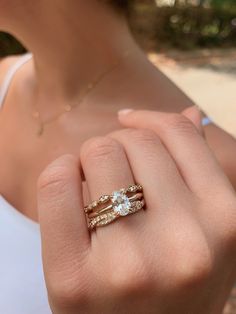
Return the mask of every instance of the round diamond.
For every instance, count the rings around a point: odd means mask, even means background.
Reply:
[[[131,206],[131,204],[128,197],[125,195],[123,191],[117,191],[113,192],[111,200],[113,205],[113,210],[117,213],[122,216],[125,216],[129,214]]]

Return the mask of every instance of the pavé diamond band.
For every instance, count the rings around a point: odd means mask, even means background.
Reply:
[[[114,192],[110,195],[102,195],[98,200],[93,202],[84,208],[84,210],[87,216],[88,226],[90,230],[94,229],[97,227],[105,226],[121,216],[126,216],[134,213],[144,208],[145,202],[143,196],[143,189],[140,184],[131,185],[125,189],[124,188]]]

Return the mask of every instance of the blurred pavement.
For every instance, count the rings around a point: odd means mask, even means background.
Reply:
[[[173,51],[168,53],[168,55],[158,54],[160,55],[150,54],[150,59],[188,95],[213,119],[215,123],[219,125],[230,133],[236,136],[236,49],[229,50],[216,50],[212,51],[204,50],[197,52],[177,52]]]

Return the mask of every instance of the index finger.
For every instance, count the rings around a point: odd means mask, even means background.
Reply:
[[[48,166],[46,170],[40,176],[38,184],[38,202],[39,216],[42,244],[42,248],[44,267],[47,279],[54,274],[56,276],[64,270],[76,267],[81,263],[90,247],[90,239],[85,216],[83,209],[82,190],[82,184],[79,172],[79,163],[76,158],[70,155],[66,155],[59,158]]]

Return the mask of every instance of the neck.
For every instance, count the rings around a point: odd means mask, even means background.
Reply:
[[[125,18],[111,11],[111,8],[96,1],[72,1],[68,4],[64,5],[62,0],[56,2],[48,1],[45,8],[41,1],[37,8],[35,2],[33,7],[27,11],[27,19],[25,19],[24,24],[17,27],[16,35],[33,54],[34,58],[37,88],[44,92],[50,91],[51,97],[55,94],[58,98],[62,96],[68,98],[75,98],[79,91],[98,75],[112,67],[117,60],[121,59],[126,51],[131,51],[131,54],[139,54],[140,50],[136,44],[130,32]],[[130,58],[129,61],[134,62],[135,58]]]

